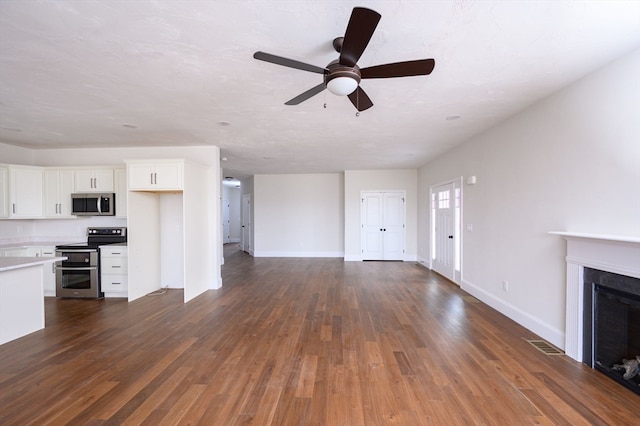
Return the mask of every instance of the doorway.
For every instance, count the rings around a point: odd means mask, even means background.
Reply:
[[[462,210],[461,180],[457,180],[431,187],[430,195],[431,205],[431,268],[453,282],[459,284],[461,273],[461,234],[460,229]]]

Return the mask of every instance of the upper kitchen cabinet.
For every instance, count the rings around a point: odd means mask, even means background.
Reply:
[[[99,168],[91,167],[93,168],[77,169],[75,171],[75,192],[79,193],[92,192],[114,192],[114,172],[113,168]]]
[[[9,207],[8,184],[8,168],[0,164],[0,218],[9,218]]]
[[[43,169],[40,167],[17,165],[1,165],[0,168],[0,199],[0,217],[21,219],[38,218],[43,218]]]
[[[74,217],[71,213],[71,195],[74,191],[74,171],[70,169],[57,169],[45,168],[44,173],[45,215],[48,218],[69,218]]]
[[[137,160],[127,161],[127,166],[128,186],[129,190],[148,191],[162,191],[183,190],[183,180],[184,160],[147,160],[141,161]]]

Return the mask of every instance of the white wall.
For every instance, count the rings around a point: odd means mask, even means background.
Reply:
[[[254,212],[253,228],[254,236],[254,256],[259,257],[342,257],[344,244],[344,223],[343,219],[344,203],[343,189],[344,182],[342,173],[328,174],[264,175],[254,175],[254,195],[252,200]]]
[[[544,100],[500,125],[442,156],[419,170],[418,244],[421,253],[429,251],[429,186],[460,176],[477,175],[477,185],[463,185],[463,288],[560,347],[564,346],[565,296],[565,242],[557,236],[548,235],[549,231],[560,230],[617,235],[640,236],[640,50]],[[503,280],[509,281],[509,291],[502,290]],[[466,224],[473,224],[473,232],[466,231]]]
[[[417,181],[417,170],[379,170],[357,171],[345,171],[344,178],[344,218],[345,222],[344,245],[345,260],[361,260],[361,218],[360,214],[361,204],[361,191],[380,191],[401,190],[406,191],[407,198],[406,203],[406,251],[405,260],[417,260]]]

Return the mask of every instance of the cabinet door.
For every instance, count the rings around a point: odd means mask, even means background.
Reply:
[[[114,174],[113,169],[98,169],[94,171],[94,180],[95,186],[94,191],[101,192],[114,192]]]
[[[154,181],[156,189],[182,189],[182,163],[155,163],[155,172]]]
[[[132,163],[128,165],[128,185],[129,189],[133,189],[146,190],[153,189],[153,175],[155,171],[154,164],[152,163]]]
[[[60,199],[59,188],[59,171],[55,170],[45,170],[44,175],[45,208],[45,217],[57,217],[59,214],[59,203]]]
[[[39,218],[43,217],[43,170],[39,168],[15,167],[10,167],[10,216],[13,218]]]
[[[75,171],[75,192],[114,192],[114,182],[113,169],[80,169]]]
[[[71,170],[61,170],[59,173],[58,188],[59,200],[60,208],[59,206],[60,217],[73,217],[72,214],[71,195],[74,191],[74,172]]]
[[[9,218],[9,198],[8,175],[8,169],[4,167],[0,167],[0,218]]]
[[[52,262],[51,264],[47,264],[43,265],[43,278],[44,296],[55,296],[55,290],[56,292],[55,284],[56,280],[55,271],[55,263]],[[40,247],[40,255],[43,257],[55,257],[55,247],[51,246],[52,247]]]
[[[75,192],[90,192],[94,191],[94,175],[93,170],[75,170]]]
[[[45,217],[53,217],[57,218],[64,217],[71,217],[71,194],[74,189],[74,173],[70,170],[45,170],[44,175],[45,203]]]

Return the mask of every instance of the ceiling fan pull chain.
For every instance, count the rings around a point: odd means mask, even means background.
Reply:
[[[356,111],[357,109],[355,116],[358,117],[360,116],[359,103],[359,93],[356,87]]]

